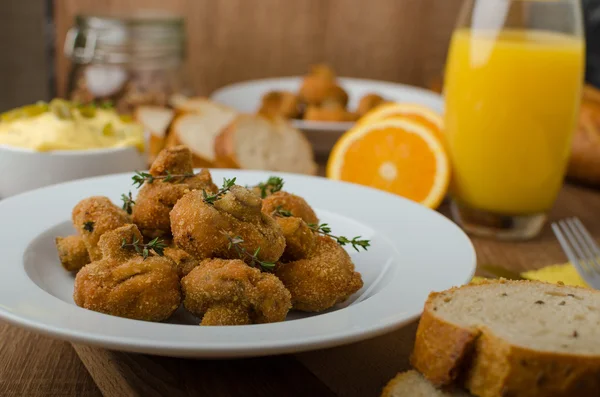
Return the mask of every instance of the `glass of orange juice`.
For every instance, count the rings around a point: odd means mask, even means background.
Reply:
[[[584,72],[584,46],[582,18],[579,0],[466,0],[452,39],[446,67],[444,91],[446,142],[453,169],[451,191],[453,217],[470,233],[512,239],[531,238],[539,233],[562,185],[578,113]]]

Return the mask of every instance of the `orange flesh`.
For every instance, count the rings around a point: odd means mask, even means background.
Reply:
[[[398,194],[418,202],[422,201],[428,196],[435,179],[436,171],[436,159],[434,154],[426,143],[420,136],[401,129],[392,127],[371,131],[360,139],[351,143],[343,158],[344,163],[341,169],[340,180],[366,185]],[[387,168],[395,166],[395,177],[385,178],[381,174],[382,165],[387,164]]]

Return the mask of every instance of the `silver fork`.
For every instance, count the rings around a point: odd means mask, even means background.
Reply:
[[[586,282],[590,286],[596,289],[600,289],[600,248],[580,220],[576,217],[572,217],[552,223],[551,227],[563,250],[570,261],[575,267],[580,275]]]

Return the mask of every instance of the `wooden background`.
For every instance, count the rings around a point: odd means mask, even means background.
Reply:
[[[52,31],[45,14],[45,1],[35,0],[1,0],[2,9],[0,16],[0,68],[0,111],[4,111],[14,107],[50,99],[50,91],[49,76],[51,72],[50,63],[50,58],[47,46]]]
[[[62,95],[70,64],[61,53],[65,36],[77,13],[91,13],[124,12],[142,9],[163,10],[185,15],[188,41],[188,75],[193,88],[200,94],[207,94],[228,83],[258,78],[303,74],[311,63],[328,62],[342,76],[370,78],[427,86],[441,74],[451,33],[462,0],[379,0],[375,1],[353,0],[170,0],[55,0],[57,88]]]

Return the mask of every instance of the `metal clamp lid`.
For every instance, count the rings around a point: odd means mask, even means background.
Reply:
[[[76,42],[80,34],[80,30],[76,27],[71,27],[67,33],[63,50],[65,55],[71,59],[79,63],[90,63],[94,56],[97,40],[97,34],[93,31],[89,31],[85,36],[85,43],[84,47],[76,47]]]

